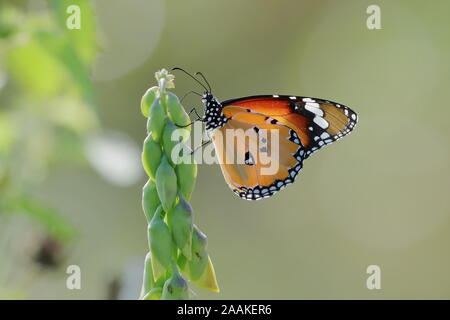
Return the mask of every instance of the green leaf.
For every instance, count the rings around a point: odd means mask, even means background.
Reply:
[[[58,212],[47,205],[35,199],[24,195],[16,198],[10,202],[7,206],[8,211],[13,212],[23,212],[46,227],[49,233],[57,239],[63,242],[67,242],[73,239],[76,234],[74,227],[67,222]]]
[[[96,28],[93,8],[90,1],[86,0],[79,0],[75,1],[71,0],[51,0],[50,3],[61,31],[62,31],[76,51],[76,53],[85,64],[91,63],[95,57],[95,54],[97,50],[96,37]],[[73,5],[80,7],[80,29],[72,29],[67,28],[67,19],[77,13],[71,11],[68,14],[67,10]]]
[[[94,92],[90,78],[90,71],[87,65],[80,56],[76,49],[70,41],[70,39],[65,39],[53,33],[39,31],[34,36],[46,49],[50,53],[65,67],[66,71],[77,86],[78,94],[90,105],[95,108],[97,108],[94,96]]]
[[[65,79],[67,79],[67,75],[63,65],[39,43],[35,41],[31,41],[22,45],[11,48],[7,54],[7,62],[9,70],[15,81],[21,85],[25,90],[38,97],[45,98],[50,97],[58,93],[61,89]]]
[[[10,37],[16,33],[19,29],[20,24],[22,23],[21,19],[22,17],[20,13],[12,6],[4,5],[0,11],[0,38],[6,38]]]

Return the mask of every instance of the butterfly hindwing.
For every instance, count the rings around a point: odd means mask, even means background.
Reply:
[[[245,108],[233,106],[225,107],[222,111],[228,120],[222,127],[215,130],[211,133],[223,174],[227,183],[233,191],[244,199],[255,200],[270,196],[294,181],[303,164],[303,158],[306,153],[296,132],[288,126],[282,123],[273,117]],[[242,162],[237,158],[240,154]]]

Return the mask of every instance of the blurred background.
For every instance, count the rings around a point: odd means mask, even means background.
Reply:
[[[348,105],[359,114],[360,121],[353,134],[312,156],[295,184],[272,198],[256,202],[244,201],[234,195],[226,185],[218,165],[200,165],[197,185],[192,198],[196,224],[207,234],[221,292],[217,294],[194,288],[202,299],[450,299],[450,197],[450,110],[446,93],[450,84],[449,2],[360,0],[329,1],[247,0],[208,1],[144,0],[52,0],[0,0],[0,299],[134,299],[138,297],[144,257],[147,251],[146,222],[141,207],[141,189],[146,180],[140,163],[140,148],[145,135],[146,119],[140,114],[140,98],[148,87],[155,85],[154,71],[179,65],[189,70],[204,72],[220,100],[255,94],[287,94],[324,98]],[[80,265],[82,274],[82,290],[66,289],[67,265]],[[367,266],[378,265],[381,269],[381,290],[367,290]],[[367,29],[367,6],[374,4],[381,8],[381,30]],[[81,30],[69,30],[66,25],[73,3],[81,8]],[[193,81],[177,73],[175,94],[199,89]],[[192,96],[183,101],[186,109],[201,105],[198,97]]]

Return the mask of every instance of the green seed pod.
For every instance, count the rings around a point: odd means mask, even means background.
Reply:
[[[211,260],[208,254],[207,264],[205,269],[201,276],[197,279],[193,281],[195,284],[202,288],[210,290],[214,292],[219,292],[220,290],[217,281],[214,268]]]
[[[177,177],[175,171],[171,166],[164,155],[159,166],[156,173],[156,184],[158,195],[163,207],[165,212],[169,212],[172,208],[176,199],[177,193]]]
[[[155,282],[154,282],[152,265],[151,260],[151,254],[150,252],[146,255],[144,267],[143,282],[143,292],[146,293],[150,291],[151,289],[155,287]]]
[[[173,122],[179,126],[186,126],[191,122],[189,117],[185,110],[181,104],[177,96],[171,92],[167,92],[165,96],[165,102],[169,115]],[[190,130],[190,127],[186,127],[189,128]]]
[[[147,293],[142,299],[145,300],[160,300],[162,295],[162,288],[158,287],[156,288],[154,288]]]
[[[185,255],[181,253],[179,253],[177,259],[177,264],[180,268],[181,270],[185,270],[186,268],[186,264],[188,260],[187,259]]]
[[[151,250],[151,256],[153,275],[154,280],[158,280],[165,272],[170,265],[174,248],[172,236],[165,222],[161,219],[162,208],[158,207],[148,227],[148,236],[149,246]]]
[[[166,115],[164,111],[163,105],[161,103],[160,98],[157,98],[152,105],[150,111],[150,116],[148,119],[147,130],[155,141],[159,142],[162,137],[162,135],[166,120]]]
[[[180,139],[179,135],[177,138],[177,130],[179,130],[179,128],[174,125],[172,121],[167,121],[167,122],[163,132],[163,143],[164,151],[166,155],[171,164],[179,163],[178,159],[180,158],[180,154],[174,154],[173,156],[172,152],[175,146],[179,143],[180,143]]]
[[[184,197],[188,200],[190,200],[191,195],[193,191],[197,174],[197,166],[192,156],[190,160],[187,164],[183,162],[177,165],[175,169],[178,179],[178,185]]]
[[[206,268],[208,261],[208,255],[206,249],[207,243],[207,239],[206,235],[199,230],[197,226],[194,225],[193,229],[192,240],[192,249],[191,258],[188,262],[186,266],[187,270],[185,271],[189,274],[189,278],[194,281],[200,278],[200,277],[204,272]]]
[[[143,186],[142,204],[143,210],[147,219],[148,222],[150,222],[153,216],[153,215],[160,204],[160,202],[156,188],[156,184],[151,180],[148,180],[144,187]]]
[[[155,180],[156,172],[159,166],[161,159],[162,153],[161,146],[157,142],[153,140],[152,136],[149,134],[144,141],[143,151],[141,156],[144,169],[149,177],[153,180]]]
[[[214,268],[212,262],[206,249],[207,244],[207,240],[205,235],[194,225],[192,241],[192,256],[190,260],[188,260],[183,269],[188,275],[190,280],[194,283],[200,287],[216,292],[220,291],[217,281]],[[180,263],[184,261],[179,258]]]
[[[191,260],[191,253],[193,222],[192,223],[193,215],[192,208],[186,200],[180,195],[180,200],[174,208],[168,217],[168,223],[170,228],[176,245],[187,258]]]
[[[158,288],[162,289],[163,286],[165,282],[165,277],[161,277],[156,281],[154,280],[153,271],[152,254],[149,252],[146,256],[145,260],[144,269],[143,280],[143,284],[142,291],[144,296],[154,288]]]
[[[177,273],[174,273],[165,283],[162,292],[162,300],[187,300],[189,297],[189,293],[188,286],[185,280]]]
[[[141,111],[144,116],[148,118],[149,116],[150,109],[155,100],[156,100],[159,88],[156,86],[153,87],[148,89],[141,99]]]

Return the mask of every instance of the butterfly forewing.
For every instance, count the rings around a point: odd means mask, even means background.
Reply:
[[[254,96],[224,101],[222,105],[226,107],[232,106],[239,107],[256,112],[275,119],[294,130],[299,137],[301,144],[305,149],[305,158],[323,146],[331,143],[351,132],[355,126],[357,121],[357,115],[349,108],[341,104],[326,100],[314,98],[294,96],[263,95],[265,96]]]

